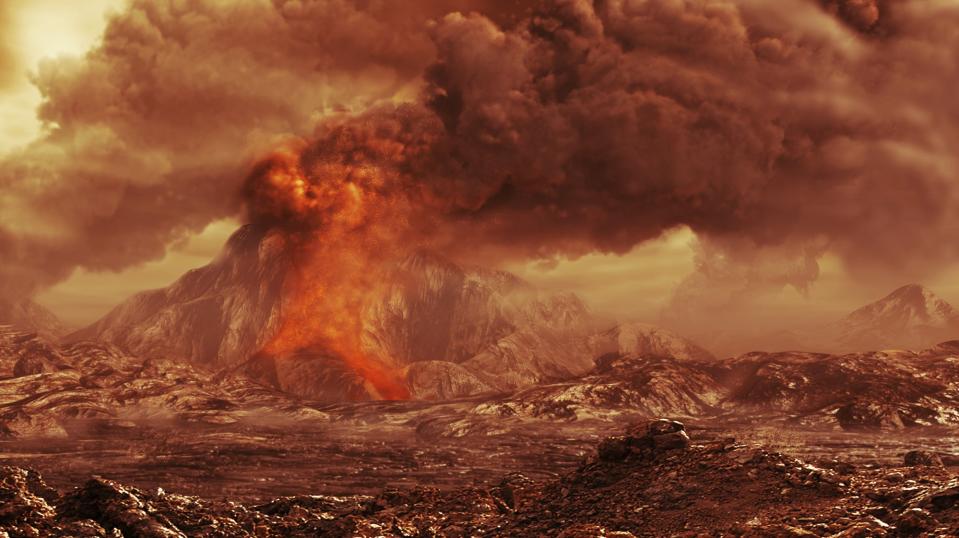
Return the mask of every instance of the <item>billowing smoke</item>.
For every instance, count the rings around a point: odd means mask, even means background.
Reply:
[[[820,0],[821,4],[831,13],[839,17],[845,22],[861,32],[871,32],[876,30],[881,16],[886,10],[881,8],[879,0]]]
[[[947,240],[957,232],[955,171],[956,107],[950,100],[957,37],[945,21],[959,22],[959,10],[953,6],[904,3],[887,15],[870,2],[818,3],[796,0],[782,2],[559,0],[543,3],[531,17],[505,29],[480,14],[448,14],[430,31],[437,57],[425,71],[422,99],[402,105],[385,105],[323,122],[304,148],[264,162],[247,185],[250,218],[285,226],[307,246],[309,271],[290,295],[299,298],[297,331],[325,304],[358,304],[379,278],[378,269],[411,248],[430,248],[460,259],[486,261],[519,258],[573,257],[595,251],[619,253],[677,226],[690,226],[704,242],[697,271],[675,297],[691,303],[726,289],[792,285],[802,289],[818,276],[817,258],[829,249],[855,264],[928,267],[955,260],[956,248]],[[872,30],[885,20],[895,31],[883,36]],[[304,343],[281,335],[282,349]],[[344,319],[339,308],[320,319]],[[344,333],[335,326],[327,340]],[[346,278],[335,267],[351,267]]]
[[[677,226],[690,226],[708,247],[745,262],[769,251],[783,257],[784,278],[753,279],[808,286],[819,252],[836,252],[852,270],[926,271],[956,260],[956,210],[957,72],[959,7],[951,2],[846,0],[549,0],[533,8],[509,2],[417,3],[400,9],[387,2],[310,1],[140,2],[110,23],[102,44],[84,58],[43,64],[36,79],[46,98],[41,114],[51,128],[49,136],[0,163],[0,227],[4,290],[30,290],[63,278],[74,266],[114,270],[160,255],[168,242],[241,207],[238,179],[250,158],[277,144],[278,133],[306,140],[261,165],[246,186],[248,214],[313,234],[358,198],[377,202],[350,225],[363,232],[388,226],[390,234],[372,243],[376,262],[395,250],[426,246],[455,257],[484,259],[573,257],[592,251],[621,252]],[[341,204],[311,205],[332,188]],[[450,6],[463,11],[440,17]]]
[[[436,14],[428,9],[403,11],[389,2],[355,2],[348,0],[301,1],[135,0],[125,12],[110,19],[101,42],[81,58],[60,58],[43,61],[33,79],[45,99],[38,113],[47,130],[46,136],[0,161],[0,297],[23,296],[65,278],[76,266],[96,270],[118,270],[162,256],[168,244],[240,209],[239,187],[252,161],[275,147],[281,137],[309,134],[318,120],[331,112],[364,109],[377,101],[415,92],[416,79],[433,56],[433,47],[425,31],[426,20]]]
[[[550,1],[516,28],[503,30],[481,15],[451,14],[431,30],[438,57],[426,71],[422,102],[352,115],[322,127],[303,159],[331,152],[348,167],[386,171],[388,180],[376,188],[400,195],[413,208],[405,220],[425,218],[437,230],[412,238],[463,256],[574,256],[593,251],[622,252],[675,226],[688,225],[700,235],[733,251],[772,247],[806,258],[812,246],[841,252],[851,262],[897,266],[953,260],[956,248],[944,240],[956,230],[955,160],[949,149],[956,140],[957,108],[949,98],[955,75],[952,23],[959,20],[957,7],[916,3],[897,4],[895,35],[877,41],[850,30],[813,2],[647,1]],[[851,1],[834,5],[844,13],[876,4]],[[816,271],[799,271],[796,278],[806,282]],[[371,150],[370,145],[390,147],[389,155]]]

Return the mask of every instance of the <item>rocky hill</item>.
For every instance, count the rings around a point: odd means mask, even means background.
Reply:
[[[35,332],[44,336],[54,338],[64,335],[68,330],[55,314],[44,307],[30,300],[12,302],[0,300],[0,324],[9,325],[27,331]]]
[[[912,284],[897,289],[881,299],[857,309],[838,323],[836,341],[839,348],[850,350],[902,348],[909,349],[921,349],[942,341],[959,338],[959,311],[922,285]]]
[[[31,333],[22,332],[8,326],[0,328],[0,438],[65,437],[78,428],[122,429],[133,428],[140,422],[167,422],[174,425],[203,424],[217,425],[232,424],[267,414],[275,417],[325,419],[325,414],[299,404],[278,392],[236,376],[230,377],[216,376],[185,363],[161,359],[146,359],[125,354],[113,346],[84,342],[60,346]]]
[[[602,420],[616,422],[632,418],[665,414],[699,420],[738,423],[747,427],[810,428],[845,431],[898,430],[928,426],[956,427],[959,417],[959,341],[940,344],[923,351],[868,352],[839,355],[797,352],[766,353],[756,352],[721,360],[678,360],[672,357],[647,354],[611,353],[600,358],[592,371],[578,378],[543,384],[477,404],[468,416],[446,425],[446,435],[459,435],[502,430],[505,422]]]

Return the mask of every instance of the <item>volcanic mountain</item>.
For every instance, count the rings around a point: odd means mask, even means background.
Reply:
[[[538,384],[582,375],[590,371],[601,354],[620,350],[702,358],[709,353],[671,333],[650,326],[630,325],[603,330],[581,300],[573,294],[546,294],[506,271],[461,267],[431,252],[414,252],[391,269],[385,288],[363,312],[363,350],[371,356],[384,357],[415,399],[444,399],[491,392],[503,393]],[[332,401],[379,398],[378,390],[334,353],[319,348],[303,349],[278,358],[257,353],[276,331],[284,310],[283,286],[288,260],[282,235],[250,224],[235,232],[222,252],[211,264],[188,272],[167,288],[144,292],[130,298],[94,324],[69,336],[68,341],[92,340],[108,342],[129,353],[148,358],[173,358],[214,369],[246,374],[291,393],[308,398]]]
[[[944,341],[959,337],[959,311],[926,288],[917,284],[910,284],[896,290],[879,300],[857,309],[838,323],[837,348],[852,350],[897,348],[920,349]]]
[[[785,351],[811,351],[835,354],[897,349],[922,350],[943,342],[959,338],[959,310],[920,284],[910,284],[898,288],[882,298],[859,308],[840,319],[808,326],[794,326],[775,331],[751,331],[747,328],[739,328],[718,334],[695,335],[696,339],[723,356],[735,356],[754,351],[780,352]]]

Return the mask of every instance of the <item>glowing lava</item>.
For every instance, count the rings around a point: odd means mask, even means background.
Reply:
[[[280,325],[274,336],[260,352],[277,359],[305,349],[321,349],[338,357],[368,383],[367,388],[383,399],[404,399],[409,397],[408,390],[391,358],[371,356],[362,349],[363,313],[383,282],[386,268],[394,259],[406,228],[409,200],[392,180],[390,167],[381,167],[376,163],[396,161],[407,148],[392,140],[367,141],[357,149],[352,130],[333,130],[322,147],[292,147],[278,151],[257,168],[247,185],[251,219],[269,223],[284,232],[292,263],[285,282]]]

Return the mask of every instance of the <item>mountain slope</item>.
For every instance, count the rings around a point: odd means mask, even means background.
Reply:
[[[0,324],[13,326],[19,329],[34,332],[49,338],[59,337],[67,332],[67,328],[54,314],[44,307],[30,300],[15,302],[8,302],[0,301]]]
[[[150,358],[172,357],[210,366],[225,366],[244,361],[262,345],[278,322],[280,293],[284,275],[282,271],[283,244],[280,237],[251,226],[244,226],[232,236],[220,256],[207,266],[189,271],[167,288],[142,292],[126,300],[93,325],[69,335],[66,341],[95,340],[110,342],[131,353]]]
[[[848,353],[890,349],[921,350],[942,342],[959,338],[959,311],[928,289],[918,284],[910,284],[899,288],[880,299],[859,308],[840,319],[808,326],[794,326],[775,331],[756,331],[746,327],[739,327],[722,333],[697,336],[697,340],[704,343],[709,349],[720,352],[724,356],[735,356],[755,351],[775,352],[794,351],[812,351],[826,353]]]
[[[898,289],[881,299],[856,310],[838,323],[836,340],[839,348],[853,350],[897,348],[920,349],[947,340],[959,337],[959,311],[927,289],[917,284],[911,284]]]

